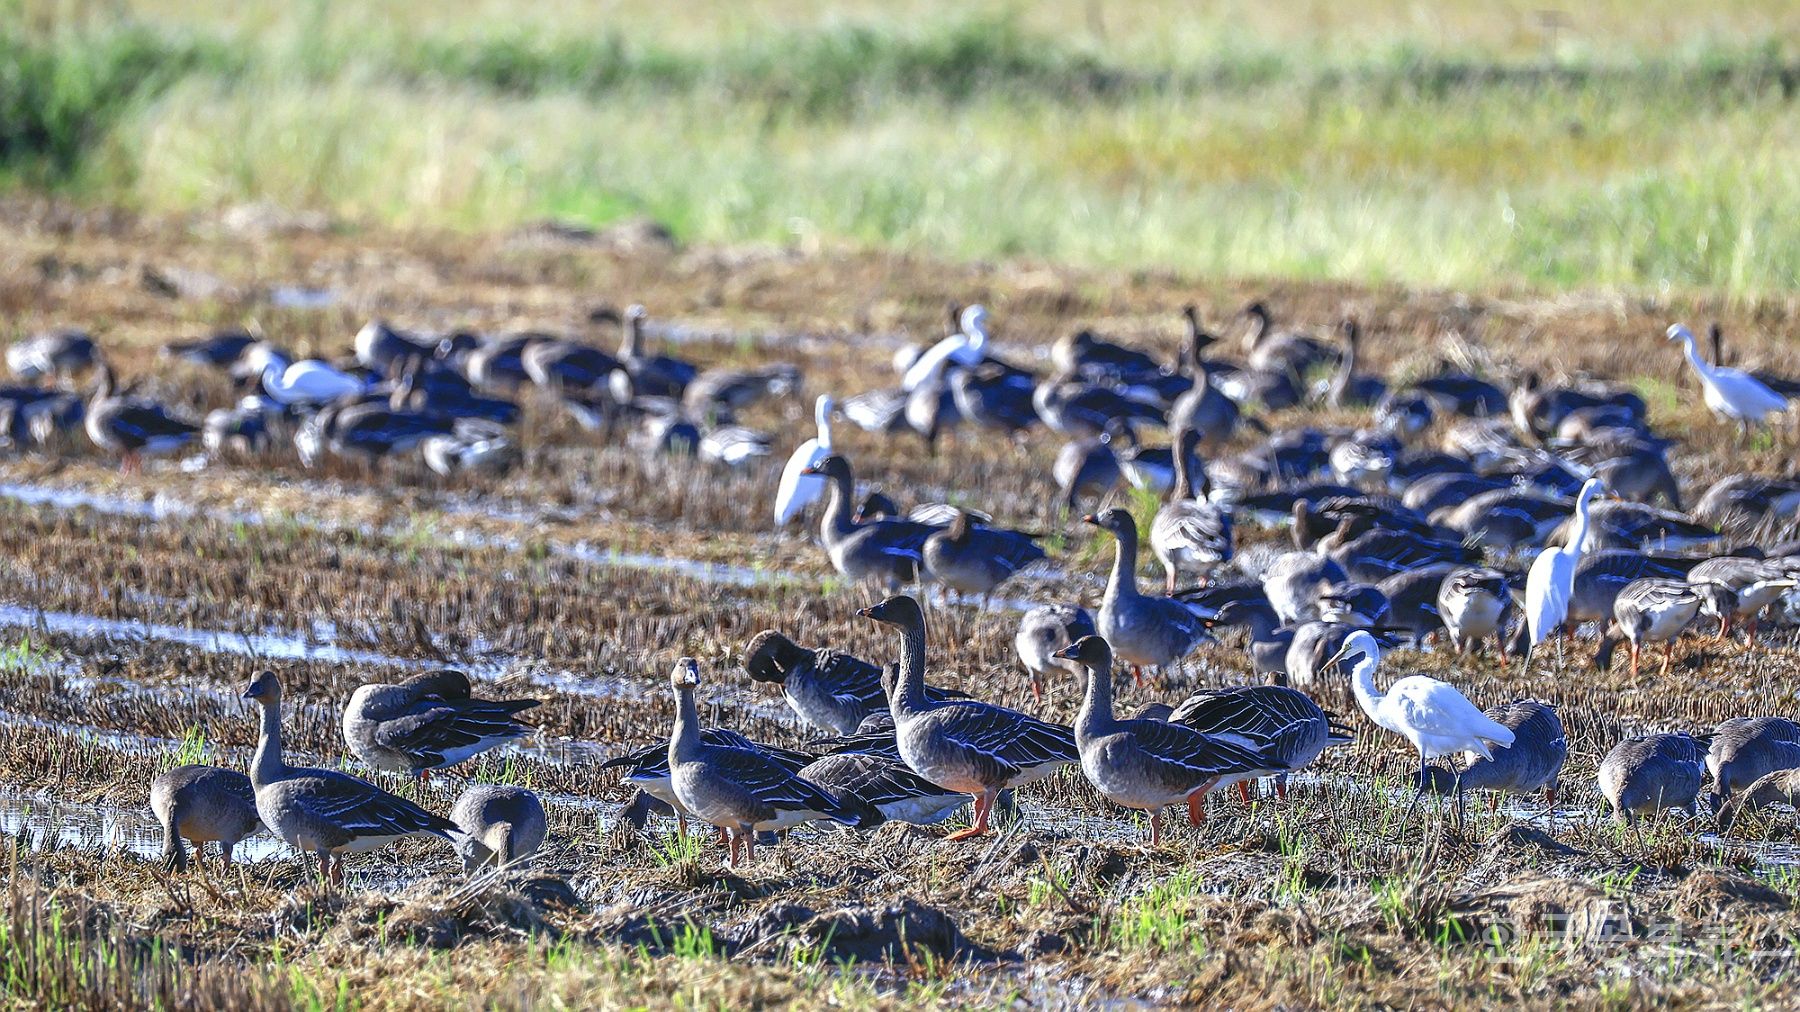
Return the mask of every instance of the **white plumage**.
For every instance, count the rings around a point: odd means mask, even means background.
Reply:
[[[794,521],[805,508],[823,495],[826,486],[823,477],[803,474],[806,470],[832,453],[831,414],[835,405],[829,395],[819,395],[815,405],[817,436],[804,441],[794,450],[783,469],[774,505],[774,520],[779,527]]]
[[[263,388],[270,398],[284,405],[308,405],[329,403],[341,397],[361,393],[365,388],[364,381],[315,358],[289,364],[281,355],[263,347],[251,351],[256,367],[261,372]]]
[[[1358,630],[1348,637],[1337,659],[1352,661],[1352,687],[1359,704],[1374,724],[1405,737],[1421,755],[1420,794],[1423,790],[1427,760],[1466,751],[1491,761],[1493,747],[1508,748],[1514,743],[1514,731],[1490,718],[1450,684],[1424,675],[1406,676],[1392,684],[1385,695],[1376,693],[1374,674],[1380,659],[1379,647],[1370,633]]]
[[[964,308],[960,321],[961,332],[944,338],[918,355],[907,370],[902,381],[902,388],[909,392],[932,379],[947,362],[968,368],[978,364],[985,358],[987,310],[978,304]]]
[[[1682,341],[1686,357],[1701,383],[1704,403],[1716,414],[1744,425],[1761,424],[1767,415],[1784,412],[1788,407],[1787,399],[1747,373],[1737,369],[1719,365],[1709,365],[1700,356],[1694,335],[1684,324],[1674,324],[1667,331],[1668,339]]]
[[[1580,490],[1575,507],[1576,522],[1566,545],[1543,550],[1533,562],[1527,577],[1525,597],[1525,610],[1531,647],[1535,648],[1563,623],[1567,616],[1576,569],[1581,559],[1589,528],[1590,501],[1602,490],[1603,484],[1599,479],[1589,479]]]

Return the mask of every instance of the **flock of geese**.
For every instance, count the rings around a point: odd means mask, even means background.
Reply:
[[[734,865],[772,835],[817,820],[862,829],[886,820],[939,823],[972,801],[972,822],[951,839],[983,834],[1012,790],[1074,765],[1109,803],[1147,814],[1151,843],[1161,842],[1161,811],[1181,804],[1198,824],[1210,791],[1274,778],[1278,787],[1352,732],[1306,693],[1345,682],[1371,724],[1406,739],[1421,758],[1414,794],[1453,795],[1459,822],[1467,791],[1545,793],[1551,815],[1568,745],[1554,706],[1531,698],[1480,707],[1445,680],[1408,674],[1381,691],[1375,677],[1385,650],[1439,638],[1463,654],[1490,642],[1501,667],[1563,645],[1584,622],[1599,623],[1601,667],[1625,643],[1636,679],[1643,646],[1662,646],[1665,678],[1675,641],[1705,621],[1719,640],[1792,602],[1800,576],[1800,479],[1732,473],[1687,503],[1641,395],[1613,383],[1522,375],[1508,387],[1445,362],[1403,383],[1358,371],[1362,326],[1348,319],[1329,337],[1280,328],[1260,302],[1247,308],[1244,355],[1229,361],[1191,307],[1180,358],[1171,364],[1084,330],[1054,344],[1048,377],[1006,359],[991,339],[983,306],[962,308],[943,340],[897,352],[891,384],[813,405],[817,432],[793,450],[774,485],[773,521],[786,526],[815,511],[819,543],[837,572],[886,596],[858,613],[898,635],[897,662],[884,666],[766,630],[744,646],[743,667],[753,681],[777,685],[799,719],[831,736],[794,751],[700,724],[694,701],[699,665],[683,658],[670,675],[676,715],[668,738],[610,761],[653,807],[718,828]],[[94,340],[75,330],[36,335],[6,352],[20,385],[0,388],[0,440],[54,449],[77,430],[128,466],[201,440],[208,452],[271,451],[284,433],[305,462],[327,454],[370,461],[415,453],[441,474],[500,469],[514,459],[519,392],[537,386],[581,424],[642,448],[742,468],[771,455],[775,440],[736,422],[751,402],[798,395],[798,369],[715,370],[644,350],[644,310],[626,310],[617,352],[557,335],[404,334],[377,321],[356,335],[353,360],[297,359],[245,333],[168,347],[166,354],[227,372],[243,385],[242,399],[193,423],[178,409],[121,389]],[[1069,677],[1084,687],[1073,727],[927,683],[926,607],[931,591],[985,599],[1047,556],[1039,534],[1004,528],[970,507],[865,496],[831,429],[839,419],[875,433],[912,433],[934,454],[948,433],[1007,436],[1045,428],[1065,439],[1051,470],[1059,501],[1114,541],[1113,560],[1096,613],[1064,600],[1024,611],[1014,645],[1034,687]],[[173,864],[186,860],[181,842],[233,844],[261,824],[341,878],[341,855],[419,834],[451,840],[470,867],[523,860],[543,843],[542,803],[523,788],[473,786],[446,819],[345,772],[288,766],[282,757],[279,680],[262,671],[245,692],[261,709],[261,736],[249,773],[185,766],[158,777],[151,795]],[[1751,807],[1800,793],[1800,725],[1778,717],[1736,718],[1703,735],[1672,731],[1619,741],[1600,763],[1598,786],[1620,820],[1698,805],[1705,776],[1722,826]],[[346,746],[374,771],[415,776],[454,765],[528,733],[515,715],[535,701],[480,701],[461,673],[442,671],[358,691],[344,710]],[[1710,363],[1685,325],[1669,327],[1713,412],[1746,435],[1790,413],[1800,382],[1723,364],[1723,335],[1713,327]],[[1113,670],[1172,675],[1198,646],[1241,630],[1250,684],[1115,714]],[[1146,537],[1164,578],[1158,593],[1139,587],[1140,518],[1113,503],[1128,485],[1159,497]],[[1283,410],[1309,404],[1363,414],[1362,427],[1276,426]],[[1291,549],[1237,544],[1244,529],[1285,526]],[[90,369],[97,378],[85,396],[73,382]]]

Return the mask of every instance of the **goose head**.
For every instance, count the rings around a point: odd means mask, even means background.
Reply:
[[[1058,659],[1075,661],[1090,671],[1097,673],[1109,672],[1112,664],[1112,652],[1110,647],[1102,637],[1090,634],[1055,652],[1052,656]]]
[[[756,634],[746,645],[743,666],[753,681],[778,684],[784,682],[788,674],[812,653],[776,630],[765,630]]]
[[[280,703],[282,692],[279,680],[273,671],[263,670],[253,675],[242,697],[265,706],[274,706]]]
[[[1114,507],[1097,514],[1088,514],[1082,518],[1084,522],[1108,531],[1120,538],[1135,538],[1137,533],[1135,520],[1129,512],[1121,508]]]
[[[923,613],[917,600],[907,595],[894,595],[872,606],[859,609],[857,613],[860,617],[868,618],[880,623],[907,628],[923,624]]]
[[[852,476],[850,464],[843,456],[836,454],[831,454],[804,469],[801,473],[805,475],[814,475],[836,480],[850,480]]]
[[[678,660],[671,671],[670,680],[672,687],[678,691],[692,689],[699,685],[700,679],[697,661],[691,657],[683,657]]]

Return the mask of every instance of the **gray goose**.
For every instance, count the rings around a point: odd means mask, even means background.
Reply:
[[[395,684],[373,683],[360,686],[351,696],[342,716],[342,731],[349,750],[370,767],[381,771],[427,777],[430,771],[448,768],[489,750],[528,735],[532,728],[515,720],[515,714],[540,704],[535,698],[493,701],[473,698],[467,675],[453,669],[441,669],[415,675]]]
[[[1348,582],[1349,576],[1340,564],[1326,556],[1307,551],[1295,551],[1280,556],[1263,573],[1262,584],[1270,605],[1283,623],[1293,623],[1318,617],[1319,613],[1318,600],[1323,592]]]
[[[466,837],[462,850],[466,870],[470,872],[487,865],[503,868],[531,857],[542,845],[548,829],[545,810],[536,794],[526,788],[508,785],[472,785],[461,793],[449,816]]]
[[[1724,556],[1700,562],[1687,575],[1688,582],[1697,585],[1711,584],[1724,589],[1729,594],[1719,603],[1725,606],[1708,609],[1719,621],[1719,636],[1724,638],[1735,621],[1749,619],[1749,636],[1754,640],[1759,613],[1796,585],[1796,573],[1789,562],[1732,556]]]
[[[322,873],[333,886],[343,882],[343,853],[372,850],[408,836],[435,836],[457,845],[462,834],[454,823],[358,778],[337,771],[289,766],[282,757],[281,686],[274,672],[262,671],[253,678],[244,696],[261,706],[259,741],[249,771],[260,819],[274,834],[299,851],[318,854]]]
[[[929,536],[923,544],[922,559],[933,580],[960,594],[987,596],[1016,573],[1046,558],[1046,551],[1036,544],[1036,536],[1019,531],[976,525],[968,511],[957,509],[947,527]]]
[[[1699,617],[1703,599],[1699,591],[1683,579],[1650,577],[1633,580],[1619,592],[1614,604],[1614,616],[1616,624],[1629,643],[1633,678],[1638,678],[1641,646],[1646,643],[1662,643],[1664,647],[1661,677],[1667,678],[1673,641]]]
[[[1134,678],[1141,680],[1141,667],[1149,666],[1160,668],[1178,662],[1208,636],[1207,620],[1214,617],[1213,613],[1174,598],[1143,595],[1135,583],[1138,539],[1135,521],[1126,510],[1114,508],[1083,518],[1085,522],[1113,533],[1116,543],[1115,558],[1097,620],[1098,634],[1106,639],[1113,653],[1132,667]]]
[[[641,795],[668,807],[677,819],[678,831],[685,835],[690,813],[677,798],[672,782],[668,742],[659,741],[607,760],[601,764],[601,769],[621,768],[625,770],[623,781],[637,788]],[[728,728],[708,727],[699,732],[702,742],[707,745],[758,751],[790,771],[797,771],[815,758],[812,754],[756,742]]]
[[[1032,782],[1080,760],[1072,730],[1007,708],[971,700],[929,701],[923,697],[926,639],[924,615],[916,599],[896,595],[857,614],[894,627],[902,634],[903,646],[898,674],[890,686],[890,709],[895,721],[898,752],[908,767],[935,785],[975,797],[975,824],[949,836],[956,841],[986,833],[993,804],[1001,791]]]
[[[1800,808],[1800,767],[1771,771],[1737,794],[1720,808],[1717,814],[1720,832],[1727,833],[1741,816],[1776,801]]]
[[[744,669],[753,681],[779,685],[790,708],[804,721],[823,730],[842,735],[852,734],[872,714],[887,712],[888,697],[883,686],[881,669],[875,664],[831,648],[806,649],[776,630],[763,630],[747,641],[744,651]],[[927,685],[924,691],[928,700],[964,697],[963,693]]]
[[[1663,733],[1626,739],[1613,746],[1601,761],[1597,777],[1601,793],[1607,800],[1617,821],[1630,826],[1638,815],[1652,815],[1666,808],[1680,808],[1696,815],[1706,751],[1700,742],[1686,733]]]
[[[7,347],[5,358],[9,371],[23,379],[40,379],[46,377],[69,377],[78,372],[102,364],[103,358],[96,343],[85,331],[64,328],[43,332]]]
[[[737,867],[740,846],[747,860],[754,861],[757,832],[776,832],[817,819],[829,819],[854,828],[863,825],[863,816],[818,785],[804,779],[760,750],[708,744],[703,738],[695,702],[699,678],[697,661],[684,657],[676,663],[670,678],[678,706],[668,747],[671,782],[676,799],[690,814],[724,831],[728,837],[730,866]]]
[[[1195,458],[1200,436],[1190,428],[1177,432],[1174,458],[1175,480],[1166,503],[1160,507],[1151,524],[1149,540],[1153,552],[1165,570],[1167,593],[1174,594],[1181,573],[1189,572],[1206,574],[1230,560],[1232,555],[1232,526],[1230,513],[1205,499],[1210,486],[1203,465]],[[1195,470],[1199,472],[1199,485],[1195,484]]]
[[[1028,672],[1034,698],[1042,699],[1045,676],[1068,670],[1062,661],[1055,657],[1056,652],[1085,636],[1093,635],[1097,632],[1092,616],[1082,607],[1066,604],[1050,604],[1035,607],[1023,615],[1014,639],[1015,652]]]
[[[1719,724],[1711,737],[1706,756],[1706,767],[1714,782],[1713,808],[1773,770],[1800,767],[1800,726],[1784,718],[1768,716],[1731,718]]]
[[[163,831],[163,861],[170,870],[185,870],[188,858],[182,843],[183,839],[195,844],[195,862],[199,864],[205,842],[219,842],[224,865],[231,865],[233,848],[241,839],[263,828],[255,804],[255,790],[248,776],[236,771],[201,765],[181,765],[159,774],[152,780],[148,802]]]
[[[1119,806],[1149,813],[1151,846],[1160,844],[1160,814],[1163,807],[1186,802],[1191,825],[1200,824],[1205,795],[1225,778],[1283,771],[1288,765],[1269,749],[1253,747],[1179,723],[1150,719],[1118,719],[1112,711],[1112,652],[1102,637],[1090,636],[1058,652],[1061,658],[1077,661],[1086,669],[1086,691],[1074,728],[1083,773],[1101,795]]]
[[[1217,787],[1237,782],[1242,801],[1249,802],[1249,781],[1270,772],[1276,777],[1278,797],[1286,799],[1288,775],[1314,762],[1328,746],[1349,744],[1353,734],[1306,694],[1284,686],[1260,685],[1203,690],[1182,701],[1165,719],[1208,735],[1238,744],[1281,764],[1273,769],[1241,772],[1224,778]]]
[[[96,447],[121,456],[124,469],[130,473],[138,470],[141,455],[169,453],[184,447],[199,437],[201,427],[173,416],[161,404],[115,393],[116,377],[109,366],[102,364],[98,370],[98,380],[84,416],[84,428]]]
[[[1052,467],[1052,475],[1058,487],[1064,507],[1073,513],[1080,497],[1087,495],[1101,501],[1118,486],[1122,477],[1121,465],[1112,444],[1115,437],[1111,433],[1092,438],[1073,440],[1060,447]]]
[[[1438,610],[1446,631],[1458,654],[1473,648],[1485,637],[1494,636],[1503,672],[1508,664],[1504,632],[1506,619],[1514,604],[1507,575],[1498,570],[1476,566],[1455,569],[1443,579],[1438,595]]]
[[[848,460],[834,453],[802,471],[802,475],[819,475],[827,479],[830,487],[830,498],[821,522],[821,539],[835,570],[851,580],[879,582],[891,589],[919,579],[923,566],[923,549],[925,542],[939,528],[906,520],[882,519],[859,523],[853,517],[854,479]]]
[[[644,306],[635,304],[627,307],[622,324],[623,334],[617,358],[623,370],[630,375],[633,389],[640,395],[652,397],[667,397],[680,401],[688,385],[700,374],[698,368],[691,363],[666,356],[646,354],[643,349],[643,322],[647,315]]]
[[[969,795],[937,786],[914,772],[898,759],[865,752],[842,752],[824,756],[801,769],[798,775],[826,789],[847,803],[864,809],[863,827],[890,821],[921,825],[932,825],[943,821],[969,802]]]
[[[1554,814],[1557,780],[1567,758],[1568,746],[1565,730],[1552,705],[1533,699],[1523,699],[1486,708],[1484,715],[1514,732],[1513,744],[1493,747],[1491,759],[1465,752],[1466,764],[1459,769],[1430,765],[1422,775],[1422,786],[1435,794],[1455,796],[1458,826],[1462,824],[1465,794],[1471,789],[1525,794],[1542,788],[1547,808]],[[1498,794],[1494,795],[1493,806],[1498,805]]]

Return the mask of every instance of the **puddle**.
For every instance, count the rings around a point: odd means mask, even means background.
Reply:
[[[28,791],[11,784],[0,784],[0,833],[20,841],[33,852],[68,848],[122,851],[153,861],[161,857],[162,830],[148,809],[62,801],[44,793]],[[234,847],[234,859],[255,862],[291,853],[284,843],[262,829]]]

